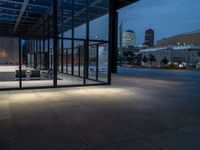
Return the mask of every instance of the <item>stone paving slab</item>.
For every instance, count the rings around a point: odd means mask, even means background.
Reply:
[[[169,131],[154,135],[145,137],[148,141],[156,145],[162,149],[163,150],[200,150],[200,137],[198,137],[188,133],[181,129],[176,129],[178,130]]]
[[[183,130],[189,133],[196,135],[200,137],[200,124],[196,124],[182,128]]]
[[[101,148],[95,149],[98,150],[160,150],[157,147],[146,141],[142,139],[134,139],[132,140],[122,141],[115,144],[110,144],[112,145],[105,146]]]
[[[101,86],[72,88],[52,89],[34,90],[18,91],[0,92],[0,150],[80,150],[158,150],[199,150],[200,148],[200,94],[196,89],[200,89],[200,84],[194,80],[178,81],[165,79],[148,78],[120,75],[113,75],[113,86]]]
[[[10,104],[11,103],[7,100],[0,100],[0,120],[5,119],[11,119]]]

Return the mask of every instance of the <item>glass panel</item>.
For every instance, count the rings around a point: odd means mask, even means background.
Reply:
[[[84,42],[81,43],[83,44],[79,46],[80,60],[80,77],[84,77],[84,51],[85,47],[84,49],[85,45],[84,47]]]
[[[53,39],[49,39],[49,66],[50,70],[54,71],[53,70],[54,67],[53,66],[54,62],[53,51],[54,48],[53,47],[54,44],[52,43],[54,42]]]
[[[59,50],[58,55],[58,71],[59,73],[63,73],[63,42],[61,38],[59,41],[59,47],[58,52]]]
[[[108,40],[109,18],[109,14],[108,16],[109,10],[109,1],[107,0],[99,0],[93,1],[95,0],[90,0],[89,12],[90,26],[89,38],[95,40]]]
[[[73,57],[74,61],[74,75],[79,76],[79,65],[80,67],[79,62],[79,55],[80,57],[79,52],[79,47],[74,47],[74,57],[73,55],[74,59]]]
[[[100,83],[107,83],[108,81],[108,54],[109,48],[108,43],[109,37],[108,39],[109,27],[109,14],[108,16],[109,10],[109,1],[105,0],[98,0],[96,1],[92,0],[88,0],[90,1],[89,10],[89,18],[90,22],[89,29],[89,40],[90,40],[89,44],[88,73],[88,79],[87,84]],[[96,82],[91,83],[91,80]],[[102,12],[97,14],[96,12]]]
[[[89,51],[89,60],[88,75],[88,80],[96,81],[98,82],[86,82],[90,84],[93,83],[107,83],[108,81],[108,43],[96,42],[90,42]]]
[[[80,76],[84,77],[83,76],[83,72],[84,62],[84,41],[76,41],[78,40],[74,41],[74,75],[81,77]]]
[[[43,39],[41,38],[37,40],[33,39],[23,39],[22,42],[22,50],[21,48],[22,56],[21,55],[22,63],[22,87],[34,87],[53,86],[53,71],[49,66],[48,56],[49,56],[48,52],[51,52],[47,50],[47,52],[46,53],[45,49],[48,49],[48,45],[44,44],[46,39]],[[34,43],[36,44],[31,44]],[[36,45],[36,49],[35,47]]]
[[[19,40],[20,39],[16,38],[0,37],[0,89],[11,88],[18,88],[19,86]],[[11,43],[13,44],[10,44]]]
[[[68,59],[68,66],[67,64],[68,68],[68,74],[72,75],[72,48],[71,47],[67,49]]]
[[[87,0],[74,0],[74,27],[75,28],[74,31],[74,38],[81,39],[85,39],[86,37],[86,30],[87,14]]]
[[[79,26],[75,28],[74,33],[74,38],[81,39],[86,39],[86,24]],[[77,24],[74,25],[77,25],[78,23],[78,22],[76,19],[77,23],[76,21]],[[83,18],[84,21],[86,18]]]
[[[89,79],[98,80],[97,78],[97,74],[98,66],[97,68],[98,64],[98,55],[97,57],[98,49],[98,43],[94,42],[90,42],[89,51]]]
[[[66,70],[66,74],[71,74],[71,44],[72,44],[71,40],[64,40],[64,50],[65,58],[64,56],[65,68],[64,66],[65,69],[63,70]]]
[[[72,4],[72,0],[60,0],[60,5],[58,7],[58,25],[59,37],[69,38],[73,37],[71,36],[72,34],[72,7],[73,9]]]
[[[63,68],[63,73],[59,72],[58,73],[58,81],[57,79],[58,86],[62,86],[77,85],[82,85],[83,83],[83,78],[81,78],[79,77],[81,65],[80,64],[80,54],[79,56],[80,48],[80,42],[74,42],[76,43],[74,49],[74,55],[72,55],[72,41],[70,40],[64,40],[64,47]],[[74,59],[74,66],[71,65],[73,64],[72,62]],[[72,69],[74,70],[74,74],[72,74]]]
[[[109,44],[107,43],[99,43],[98,48],[98,80],[101,81],[106,82],[107,84],[108,80],[108,61],[109,63],[108,59],[109,60],[108,56],[109,52]]]

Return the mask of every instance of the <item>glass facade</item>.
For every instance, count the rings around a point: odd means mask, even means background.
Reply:
[[[12,28],[4,33],[10,37],[2,36],[0,41],[0,90],[4,89],[50,87],[59,87],[107,84],[109,83],[108,79],[110,74],[109,67],[109,10],[110,6],[108,0],[51,0],[45,1],[31,0],[27,3],[14,1],[7,2],[9,3],[16,4],[16,12],[8,12],[6,16],[10,17],[15,14],[16,18],[10,23]],[[0,35],[4,35],[3,30]],[[9,45],[11,41],[13,46]],[[5,11],[3,7],[1,11]]]
[[[117,10],[132,3],[138,1],[136,0],[57,0],[0,0],[0,85],[0,90],[30,88],[59,87],[87,85],[94,85],[111,84],[111,71],[116,72],[117,64],[117,23],[118,15]]]

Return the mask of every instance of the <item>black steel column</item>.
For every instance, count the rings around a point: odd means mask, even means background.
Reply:
[[[49,25],[49,17],[48,16],[47,20],[48,18],[47,23],[48,30],[47,28],[48,36],[48,43],[47,48],[48,46],[47,60],[47,70],[49,70],[50,66],[50,60],[49,62],[50,57],[49,59],[50,53],[50,38]]]
[[[34,69],[37,69],[38,63],[37,59],[38,45],[38,38],[36,38],[36,49],[34,53]]]
[[[87,42],[86,46],[87,44],[86,55],[86,76],[87,80],[89,76],[89,70],[88,72],[89,66],[89,46],[90,32],[90,14],[89,9],[90,11],[90,0],[87,0],[87,16],[86,31],[86,44]]]
[[[80,78],[80,69],[81,63],[80,65],[81,61],[81,49],[80,51],[81,47],[79,45],[78,50],[78,75]]]
[[[41,48],[42,44],[41,43],[42,41],[40,37],[39,46],[39,51],[40,63],[40,67],[39,67],[41,71],[42,67],[41,69],[42,63],[41,65],[42,58],[41,53],[42,55],[42,46]]]
[[[89,4],[90,4],[89,0],[87,0],[87,3],[86,10],[87,8],[86,13],[87,11],[86,20],[86,40],[84,42],[84,86],[86,83],[86,79],[88,79],[88,70],[89,64],[88,66],[89,56],[89,31],[90,27],[89,18]]]
[[[64,6],[63,1],[61,1],[61,8],[60,6],[61,10],[61,30],[62,28],[61,32],[62,30],[61,37],[61,73],[64,73],[64,44],[63,39],[64,35],[64,31],[63,27],[64,29],[63,25],[64,27],[63,18],[63,13],[64,9],[63,4]]]
[[[58,23],[57,16],[57,8],[58,4],[57,0],[54,0],[53,13],[53,20],[54,36],[54,48],[53,53],[54,51],[54,80],[53,84],[54,82],[54,87],[57,87],[57,69],[58,61],[57,57],[58,43],[58,26],[56,25],[58,25],[57,21]]]
[[[63,34],[62,32],[61,45],[61,73],[64,73],[64,43],[63,38]]]
[[[98,81],[99,75],[99,44],[97,44],[96,47],[96,81]]]
[[[72,38],[72,39],[71,43],[72,41],[71,46],[72,50],[71,57],[71,74],[74,75],[74,30],[75,26],[74,21],[75,18],[74,17],[75,10],[73,9],[75,9],[75,5],[74,0],[72,0],[72,34],[71,32],[72,36],[71,34]]]
[[[110,0],[110,4],[109,17],[109,67],[108,71],[109,71],[108,83],[111,84],[111,73],[117,73],[117,52],[118,46],[117,48],[118,42],[118,12],[115,10],[114,5],[114,0]]]
[[[86,71],[87,73],[86,68],[87,68],[86,61],[87,61],[86,56],[87,46],[88,48],[87,43],[86,41],[88,40],[84,40],[84,52],[83,57],[84,55],[84,60],[83,71],[84,69],[83,74],[83,85],[87,84],[86,83],[86,73],[87,75]]]
[[[44,62],[43,60],[44,64],[43,63],[44,67],[45,68],[42,68],[46,70],[47,66],[46,67],[46,62],[44,61],[46,61],[45,57],[46,59],[45,50],[45,38],[43,37],[43,56]],[[45,35],[45,21],[43,17],[43,36],[46,36]]]
[[[69,55],[68,57],[69,53],[68,55],[69,48],[66,48],[66,74],[69,74],[69,69],[68,71],[69,67],[68,69],[69,63]]]
[[[35,39],[35,50],[34,55],[35,57],[35,53],[36,53],[38,48],[38,44],[37,37]]]
[[[22,74],[21,76],[22,72],[22,53],[21,46],[22,48],[21,43],[21,37],[19,37],[19,88],[22,88]]]

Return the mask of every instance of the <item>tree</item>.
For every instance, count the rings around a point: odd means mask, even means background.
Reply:
[[[123,53],[123,57],[125,65],[127,62],[128,55],[128,51],[124,50]]]
[[[134,59],[135,55],[133,51],[129,50],[128,53],[127,62],[128,60],[129,64],[133,64]]]
[[[123,50],[123,55],[125,63],[129,62],[127,63],[130,64],[133,62],[134,58],[135,55],[133,51],[129,50],[125,50],[124,52]]]
[[[142,60],[144,63],[147,63],[148,60],[147,59],[146,55],[145,55]]]
[[[151,64],[152,67],[152,63],[156,61],[156,59],[154,55],[152,54],[149,55],[149,60]]]
[[[166,57],[166,56],[161,60],[161,65],[162,63],[165,67],[169,62],[169,61]]]

